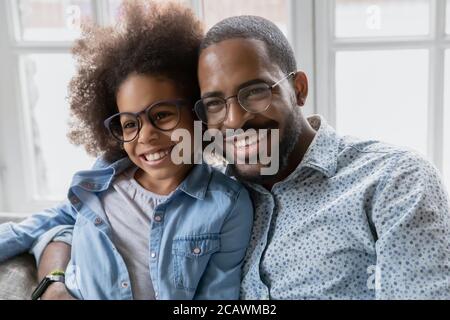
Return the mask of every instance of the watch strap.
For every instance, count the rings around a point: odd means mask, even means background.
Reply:
[[[38,300],[44,293],[50,285],[51,284],[55,282],[60,282],[65,283],[65,279],[64,272],[58,271],[54,271],[42,279],[42,280],[34,291],[33,291],[31,299],[34,300]]]

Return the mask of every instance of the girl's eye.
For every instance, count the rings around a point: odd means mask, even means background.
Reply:
[[[161,120],[165,118],[170,116],[170,113],[166,112],[160,112],[155,115],[155,120]]]
[[[126,129],[132,129],[137,127],[137,124],[134,122],[130,122],[132,121],[128,122],[127,122],[123,124],[123,128]]]

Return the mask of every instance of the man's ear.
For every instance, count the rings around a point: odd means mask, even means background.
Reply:
[[[302,106],[306,105],[305,104],[308,93],[308,80],[306,75],[304,72],[298,71],[294,76],[294,86],[296,95],[297,105]]]

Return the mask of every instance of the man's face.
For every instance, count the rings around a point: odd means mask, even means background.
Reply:
[[[248,83],[252,83],[256,80],[262,80],[271,86],[287,75],[271,62],[264,43],[258,40],[248,39],[230,39],[213,45],[202,51],[199,60],[199,80],[202,97],[214,95],[224,98],[236,95],[240,89]],[[245,130],[252,129],[279,129],[280,141],[271,141],[270,136],[262,143],[267,143],[267,150],[271,150],[271,143],[279,143],[280,157],[280,170],[287,165],[288,157],[295,147],[300,131],[299,119],[301,115],[297,106],[296,92],[291,78],[283,81],[273,89],[273,96],[271,105],[266,111],[259,113],[250,113],[241,107],[236,99],[228,99],[228,115],[222,124],[209,127],[220,129],[224,134],[227,129],[241,129]],[[262,165],[260,163],[254,164],[240,164],[230,165],[236,176],[242,179],[262,183],[265,178],[260,175]],[[235,141],[232,146],[235,156],[240,154],[246,158],[260,146],[261,140],[255,145],[244,147]],[[306,98],[306,88],[305,96],[300,99]]]

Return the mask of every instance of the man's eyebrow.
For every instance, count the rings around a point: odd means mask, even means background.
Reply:
[[[270,83],[270,81],[263,79],[258,79],[253,79],[245,82],[241,84],[237,87],[236,93],[243,88],[248,86],[251,85],[259,83]],[[208,92],[203,95],[202,94],[202,99],[208,98],[211,97],[224,97],[224,96],[223,92],[219,91],[211,91],[213,92]]]
[[[237,87],[237,91],[241,90],[243,88],[254,84],[263,83],[267,83],[271,82],[264,79],[261,79],[257,78],[259,79],[254,79],[243,83]]]
[[[211,97],[215,97],[219,96],[222,97],[224,96],[222,92],[218,91],[214,91],[212,92],[208,92],[201,96],[202,100],[203,99]]]

